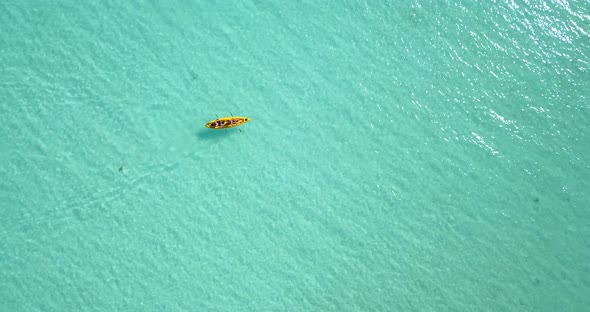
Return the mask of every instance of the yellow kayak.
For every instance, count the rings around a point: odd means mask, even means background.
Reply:
[[[251,118],[246,117],[232,116],[230,117],[226,117],[218,118],[207,123],[206,127],[213,129],[225,129],[239,126],[247,122],[251,121]]]

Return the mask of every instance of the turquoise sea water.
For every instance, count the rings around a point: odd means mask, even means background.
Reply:
[[[590,4],[586,1],[193,1],[95,1],[3,1],[0,10],[0,311],[584,311],[590,304],[590,182]],[[253,122],[227,132],[206,129],[205,122],[231,113],[251,117]]]

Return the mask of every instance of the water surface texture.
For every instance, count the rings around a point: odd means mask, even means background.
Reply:
[[[590,154],[590,2],[581,0],[527,1],[128,1],[3,1],[0,10],[0,311],[584,311],[590,304]],[[231,114],[253,118],[249,124],[226,132],[204,128],[209,120]]]

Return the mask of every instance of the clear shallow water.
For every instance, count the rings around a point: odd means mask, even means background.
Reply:
[[[464,2],[362,3],[259,3],[221,4],[170,2],[126,4],[89,4],[27,1],[0,5],[0,57],[4,68],[0,81],[0,275],[0,308],[12,311],[114,310],[219,311],[379,311],[402,310],[433,311],[579,311],[588,305],[589,273],[588,118],[590,6],[583,1],[470,3]],[[216,132],[203,127],[208,120],[231,113],[254,118],[242,131]]]

